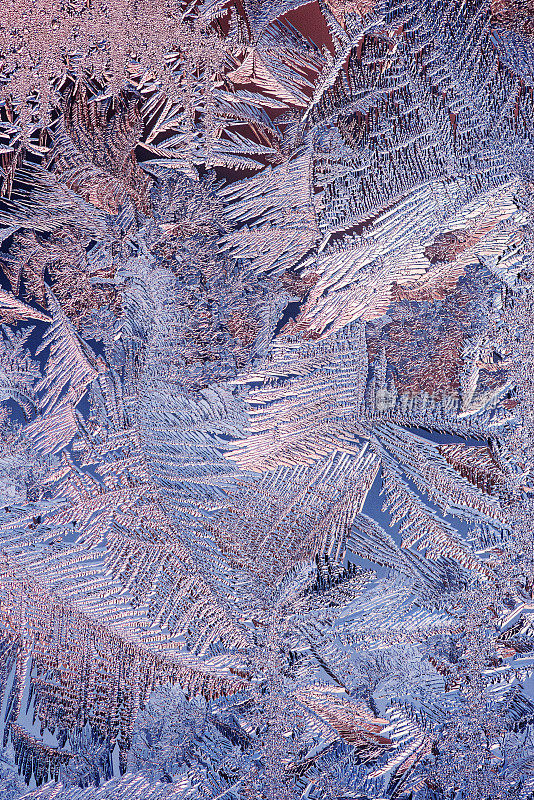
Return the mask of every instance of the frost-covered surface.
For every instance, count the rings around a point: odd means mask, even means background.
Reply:
[[[5,0],[7,13],[0,17],[0,441],[0,797],[4,800],[298,800],[481,800],[534,798],[534,25],[530,2],[321,0],[312,2],[72,0],[66,3]]]

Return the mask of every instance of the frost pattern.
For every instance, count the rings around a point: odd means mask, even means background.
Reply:
[[[7,0],[0,23],[0,735],[0,795],[7,800],[386,800],[528,800],[534,797],[534,199],[534,5],[513,0],[287,0],[257,1]]]

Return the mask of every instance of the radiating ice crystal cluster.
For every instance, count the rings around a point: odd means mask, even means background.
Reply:
[[[517,0],[89,0],[5,0],[0,16],[0,798],[44,800],[533,800],[534,782],[534,3]]]

